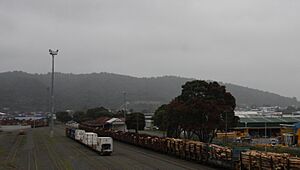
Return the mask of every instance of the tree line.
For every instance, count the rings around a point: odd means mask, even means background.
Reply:
[[[200,80],[193,80],[185,83],[182,87],[181,94],[168,103],[161,106],[156,110],[153,117],[154,125],[158,126],[161,131],[166,131],[168,137],[191,139],[196,137],[199,140],[205,142],[211,142],[216,135],[217,130],[225,131],[237,125],[239,118],[234,115],[234,110],[236,106],[235,98],[226,90],[225,86],[221,85],[216,82],[208,82]],[[121,111],[114,113],[103,107],[89,109],[85,112],[75,112],[72,116],[66,112],[61,112],[57,113],[57,118],[63,122],[71,120],[78,122],[97,119],[99,117],[124,117],[124,112]],[[145,117],[143,113],[135,112],[126,115],[126,124],[129,129],[135,129],[136,131],[144,129],[145,125]]]

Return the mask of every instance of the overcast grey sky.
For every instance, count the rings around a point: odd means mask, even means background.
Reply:
[[[298,73],[300,72],[300,60],[299,56],[300,48],[300,1],[296,0],[191,0],[53,0],[49,1],[35,0],[0,0],[0,72],[19,70],[34,73],[45,73],[50,71],[50,57],[48,53],[48,48],[57,48],[61,50],[56,59],[56,71],[70,73],[111,72],[141,77],[171,75],[214,80],[228,82],[278,93],[287,96],[295,96],[300,100],[300,81]]]

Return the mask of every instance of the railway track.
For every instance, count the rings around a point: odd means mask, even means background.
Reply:
[[[52,146],[56,144],[54,142],[47,134],[46,136],[45,134],[41,137],[44,144],[48,152],[47,152],[56,169],[60,170],[61,169],[68,169],[68,167],[66,167],[60,156],[54,149],[54,146]]]
[[[27,163],[27,169],[30,170],[38,170],[38,166],[37,164],[36,157],[34,149],[29,151],[28,150],[28,154],[27,158],[28,157],[27,161],[28,165]]]
[[[86,161],[90,166],[96,169],[99,169],[99,167],[103,167],[103,164],[102,164],[97,161],[92,157],[82,150],[82,147],[87,147],[73,141],[72,140],[71,144],[67,145],[74,153],[69,153],[72,154],[79,154],[78,156],[83,156],[83,157]],[[65,140],[70,140],[72,139],[64,138],[58,138],[59,142],[64,143],[67,141]],[[65,134],[60,132],[62,131],[61,130],[57,128],[55,128],[55,132],[60,134],[61,136],[65,136]],[[90,150],[86,150],[89,152],[90,152]],[[98,156],[97,154],[96,156]]]
[[[39,169],[38,162],[36,155],[37,152],[41,153],[46,154],[52,163],[49,167],[49,169],[51,169],[50,167],[53,166],[53,169],[61,170],[62,169],[71,169],[64,165],[64,163],[58,154],[54,149],[53,147],[54,143],[50,143],[53,142],[47,134],[41,134],[40,132],[36,132],[32,135],[34,135],[34,140],[35,142],[34,147],[33,156],[35,159],[33,168],[34,167],[36,170]],[[31,167],[33,166],[28,165]]]
[[[87,147],[65,136],[64,126],[59,126],[53,130],[55,130],[53,139],[49,137],[49,128],[40,128],[28,130],[27,136],[19,137],[13,135],[9,138],[0,138],[5,140],[0,143],[1,147],[5,146],[5,141],[10,141],[9,150],[7,150],[3,158],[12,161],[16,161],[10,165],[0,165],[0,169],[12,169],[45,170],[51,169],[54,170],[62,170],[75,169],[73,170],[90,169],[92,170],[101,169],[117,170],[122,169],[141,169],[145,170],[162,169],[176,169],[180,170],[189,169],[201,169],[210,170],[213,168],[208,168],[188,162],[154,152],[148,152],[148,150],[119,142],[115,142],[115,152],[110,156],[101,156]]]
[[[131,145],[126,144],[119,142],[115,142],[115,147],[116,149],[113,155],[114,156],[106,157],[97,156],[93,159],[99,160],[98,161],[103,163],[102,168],[104,164],[106,166],[110,169],[118,169],[122,167],[126,169],[161,169],[161,167],[163,167],[169,169],[189,169],[187,170],[201,169],[201,167],[203,167],[202,169],[214,169],[212,168],[208,168],[198,164],[198,167],[195,163],[192,167],[190,164],[183,160],[175,160],[175,162],[173,157],[168,157],[167,155],[163,155],[156,152],[153,152],[148,150],[144,150],[144,148],[138,147]],[[150,160],[154,163],[149,163],[149,159]],[[87,157],[91,155],[85,155]],[[123,161],[118,161],[118,160],[122,160]],[[71,141],[75,141],[77,140],[73,140]],[[65,133],[62,134],[65,135]],[[126,165],[123,164],[126,163]],[[73,142],[76,143],[78,142]],[[86,151],[89,152],[91,151]]]
[[[16,138],[16,139],[12,147],[9,152],[7,157],[5,161],[6,161],[7,164],[13,164],[15,161],[16,156],[19,150],[19,148],[21,144],[24,137],[24,135],[18,135]]]
[[[131,152],[133,152],[140,155],[141,154],[146,156],[144,157],[152,157],[150,158],[165,162],[169,164],[171,164],[182,168],[188,170],[196,170],[195,168],[191,168],[187,166],[181,164],[173,161],[174,160],[169,160],[165,158],[163,158],[160,156],[156,156],[153,154],[152,153],[150,154],[145,151],[143,151],[143,149],[138,150],[130,149],[130,147],[126,147],[126,151],[127,150]]]

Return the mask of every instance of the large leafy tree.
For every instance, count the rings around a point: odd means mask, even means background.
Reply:
[[[190,138],[194,136],[198,137],[200,141],[207,142],[211,142],[215,135],[218,129],[224,130],[226,125],[229,128],[236,124],[237,119],[234,115],[235,103],[235,98],[228,92],[226,92],[225,86],[221,86],[216,82],[209,82],[198,80],[188,82],[182,86],[182,93],[177,97],[161,110],[156,113],[164,112],[166,118],[161,120],[167,125],[167,135],[171,137],[180,137],[182,133],[185,138]]]
[[[73,120],[77,122],[80,122],[88,120],[88,118],[86,116],[85,112],[81,111],[76,111],[73,115]]]
[[[131,113],[126,115],[126,124],[128,129],[135,129],[135,130],[137,134],[138,130],[143,130],[145,126],[145,118],[144,114],[139,112],[134,112],[136,113]]]

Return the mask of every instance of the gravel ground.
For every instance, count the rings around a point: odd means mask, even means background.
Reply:
[[[178,159],[170,156],[161,154],[148,150],[130,145],[114,141],[114,153],[110,156],[101,156],[83,145],[64,136],[64,126],[56,126],[53,139],[49,137],[49,128],[47,127],[26,130],[26,135],[20,135],[16,132],[0,132],[0,159],[3,160],[0,164],[0,169],[41,170],[63,169],[86,170],[100,170],[105,169],[120,170],[124,169],[145,170],[160,169],[165,170],[176,170],[195,169],[212,170],[213,168],[208,167],[195,163]]]

